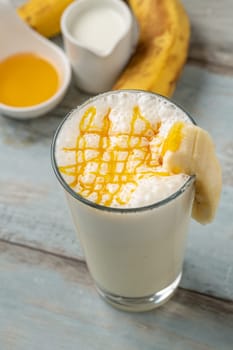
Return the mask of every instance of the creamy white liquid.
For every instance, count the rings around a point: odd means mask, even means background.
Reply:
[[[67,192],[67,197],[77,229],[85,254],[90,271],[98,286],[111,293],[127,297],[137,297],[146,296],[158,292],[171,284],[181,273],[184,254],[185,240],[189,223],[194,191],[191,184],[176,198],[163,205],[142,211],[128,212],[111,212],[93,208],[81,202]],[[97,117],[96,124],[101,123],[101,116],[105,115],[107,110],[111,107],[110,117],[116,134],[127,132],[130,125],[130,116],[135,105],[139,106],[141,112],[152,124],[161,123],[160,132],[161,138],[165,138],[172,124],[178,120],[190,122],[186,114],[169,102],[152,94],[140,92],[119,92],[101,96],[73,112],[65,122],[58,136],[56,144],[56,159],[58,166],[73,164],[75,156],[70,152],[64,151],[64,147],[75,147],[80,121],[85,110],[89,107],[94,105],[97,110]],[[181,174],[173,176],[161,177],[156,176],[142,179],[133,193],[129,202],[120,209],[139,207],[155,203],[168,197],[178,190],[189,179],[186,175]],[[69,183],[71,177],[62,174],[64,180]],[[137,128],[138,132],[142,126],[139,122]],[[95,141],[91,139],[92,147]],[[114,207],[121,207],[115,203]]]
[[[93,7],[81,12],[77,17],[71,29],[71,33],[76,40],[82,45],[98,52],[105,52],[111,50],[117,42],[125,30],[125,21],[117,11],[110,7],[104,6],[93,6]]]

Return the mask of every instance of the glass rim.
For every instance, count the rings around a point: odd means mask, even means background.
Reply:
[[[136,89],[124,89],[114,91],[116,90],[101,93],[89,98],[83,103],[79,105],[75,108],[68,112],[58,126],[55,132],[52,140],[51,149],[51,157],[52,167],[57,178],[60,183],[65,190],[67,192],[75,199],[88,206],[101,211],[105,211],[114,213],[133,213],[146,211],[163,206],[163,205],[167,204],[181,195],[185,192],[185,190],[191,186],[195,179],[195,175],[189,175],[188,179],[184,183],[179,189],[167,197],[154,203],[147,205],[139,207],[132,207],[128,208],[122,207],[113,207],[101,205],[91,201],[82,196],[78,193],[73,190],[67,183],[62,176],[58,168],[55,155],[56,145],[57,138],[64,124],[70,116],[74,111],[78,111],[86,105],[99,98],[103,96],[121,93],[123,92],[136,93],[143,93],[152,95],[160,98],[168,102],[178,108],[185,113],[192,123],[192,124],[196,125],[194,120],[189,113],[184,110],[181,106],[172,100],[159,94],[153,92]]]

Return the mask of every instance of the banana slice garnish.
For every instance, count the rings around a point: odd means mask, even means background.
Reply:
[[[203,224],[211,222],[214,218],[219,203],[222,186],[222,179],[221,168],[215,152],[215,147],[212,139],[208,132],[197,126],[180,122],[176,122],[170,130],[163,144],[162,150],[163,162],[164,167],[173,173],[183,173],[196,176],[195,187],[195,197],[192,212],[192,217],[197,221]]]

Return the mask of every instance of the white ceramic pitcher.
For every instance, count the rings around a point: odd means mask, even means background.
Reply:
[[[138,39],[139,32],[137,23],[129,7],[121,0],[78,0],[68,6],[63,15],[61,21],[61,26],[66,53],[70,60],[72,66],[76,84],[80,89],[92,94],[103,92],[111,89],[114,83],[128,61],[136,46]],[[107,8],[119,15],[122,21],[123,25],[121,32],[117,38],[108,49],[102,51],[97,48],[91,48],[87,40],[85,44],[73,35],[72,29],[75,22],[81,20],[82,15],[86,15],[87,11],[92,11],[95,7],[105,9]]]

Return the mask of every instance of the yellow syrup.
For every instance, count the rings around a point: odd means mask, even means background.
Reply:
[[[10,56],[0,62],[0,103],[14,107],[30,107],[44,102],[52,97],[57,91],[59,87],[59,75],[55,68],[49,61],[42,57],[33,53],[21,53]]]

